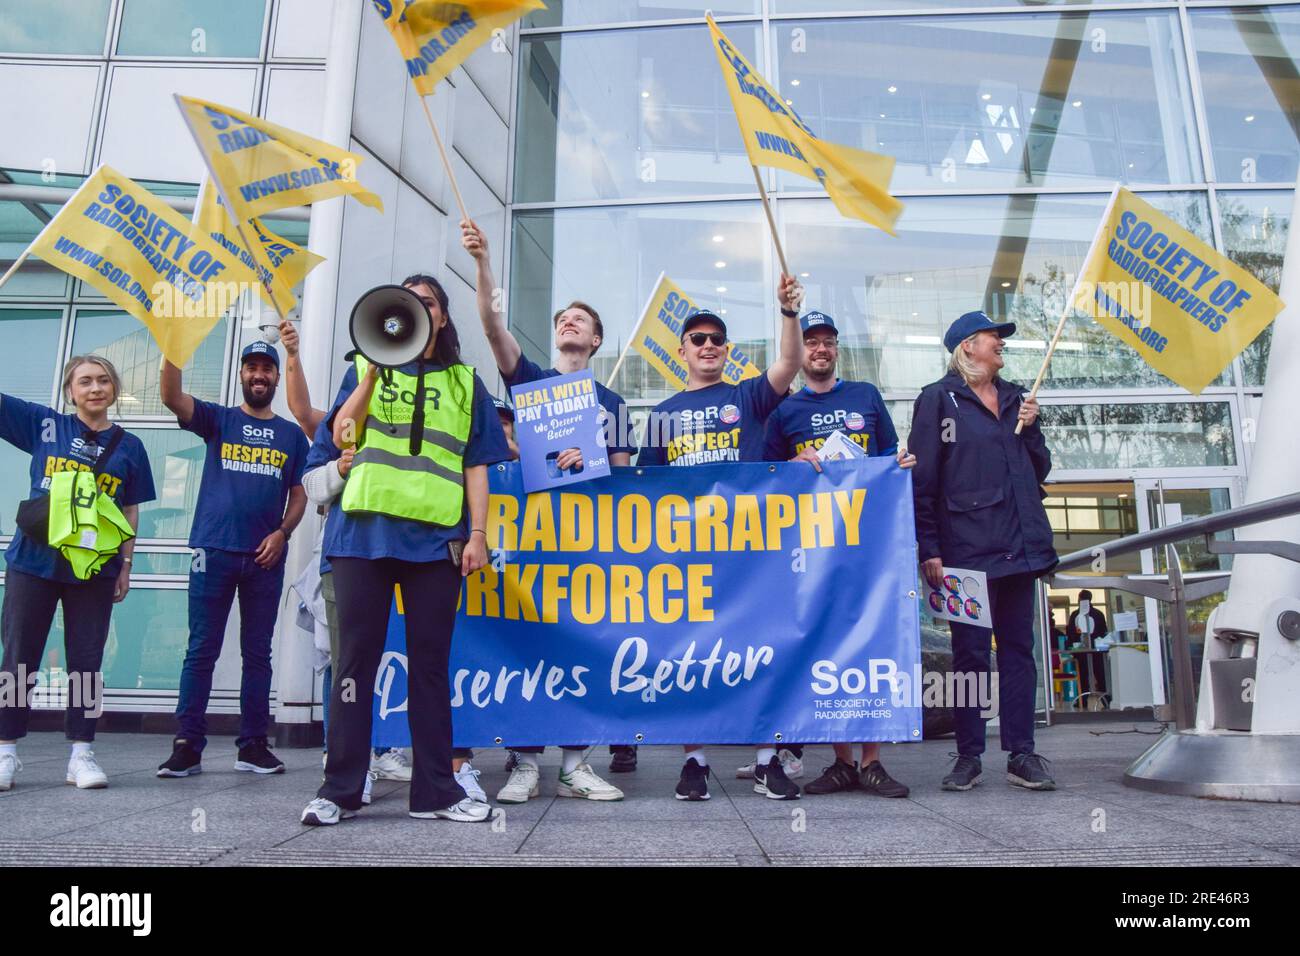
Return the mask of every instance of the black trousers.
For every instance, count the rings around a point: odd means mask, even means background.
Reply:
[[[459,568],[448,560],[415,563],[389,558],[379,559],[333,558],[332,563],[340,632],[338,665],[333,679],[325,781],[317,794],[347,810],[359,810],[371,752],[373,689],[386,638],[388,610],[395,583],[401,586],[405,618],[409,694],[408,717],[414,757],[409,809],[422,813],[452,806],[467,797],[452,775],[452,731],[449,678],[449,655],[461,580]]]
[[[79,684],[76,692],[69,686],[69,705],[65,714],[65,736],[72,742],[94,741],[96,720],[86,706],[89,692],[102,693],[101,666],[110,623],[116,579],[114,575],[98,575],[89,581],[62,582],[31,575],[11,567],[7,570],[3,607],[0,611],[0,638],[3,642],[3,662],[0,669],[17,692],[16,706],[9,707],[0,698],[0,740],[15,740],[26,736],[30,711],[27,705],[30,685],[19,687],[14,683],[20,670],[29,678],[37,672],[44,652],[57,605],[62,602],[66,673]],[[102,699],[93,701],[96,710],[102,706]]]

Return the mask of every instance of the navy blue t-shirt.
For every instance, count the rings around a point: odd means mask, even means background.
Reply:
[[[188,546],[244,553],[255,552],[265,537],[281,527],[290,488],[300,486],[308,449],[307,439],[298,425],[278,415],[268,419],[255,418],[236,406],[226,406],[195,399],[193,418],[180,426],[204,439],[208,447]]]
[[[622,452],[634,456],[637,450],[632,444],[631,425],[624,399],[618,394],[596,381],[597,400],[608,417],[606,435],[615,439],[606,443],[607,451],[611,454]],[[513,375],[501,374],[508,388],[564,374],[553,368],[545,370],[522,354]],[[619,443],[620,429],[625,440]]]
[[[871,457],[897,454],[898,437],[881,393],[870,383],[839,380],[827,393],[812,392],[806,387],[785,399],[767,422],[765,456],[768,461],[787,461],[807,447],[820,448],[829,434],[838,429],[860,446]]]
[[[0,438],[31,454],[29,497],[48,493],[52,475],[57,472],[75,470],[90,471],[120,425],[98,432],[94,442],[87,442],[88,426],[74,414],[59,414],[53,409],[3,394],[0,398]],[[98,480],[100,490],[111,497],[120,508],[156,499],[152,473],[144,445],[138,436],[125,432]],[[53,548],[27,538],[17,527],[6,551],[7,567],[47,579],[68,582],[77,581],[69,564]],[[96,576],[117,576],[122,566],[120,557],[113,557]]]
[[[427,562],[449,558],[448,542],[468,538],[468,529],[463,510],[461,519],[456,525],[446,527],[378,514],[343,512],[336,502],[326,520],[323,557],[329,559],[343,557],[372,559],[390,557],[412,562]],[[463,467],[493,464],[511,457],[492,397],[479,377],[475,374],[471,413],[471,426],[463,459]],[[335,413],[358,386],[355,366],[348,369],[326,422],[331,428]],[[417,362],[398,367],[397,371],[413,376],[418,373]]]
[[[658,404],[650,415],[637,464],[684,466],[722,462],[763,461],[764,424],[785,396],[775,390],[765,373],[734,385],[722,382],[704,388],[680,392]]]

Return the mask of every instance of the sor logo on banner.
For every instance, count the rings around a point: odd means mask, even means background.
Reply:
[[[733,424],[740,420],[740,412],[737,406],[732,404],[727,404],[722,407],[720,413],[720,420],[726,424]]]

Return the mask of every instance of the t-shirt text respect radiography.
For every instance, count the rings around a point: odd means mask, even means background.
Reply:
[[[733,385],[722,382],[700,389],[683,391],[661,402],[650,415],[637,464],[644,466],[662,465],[685,466],[714,463],[764,460],[764,424],[785,396],[773,388],[765,373]]]

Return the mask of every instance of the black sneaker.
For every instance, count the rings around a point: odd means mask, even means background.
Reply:
[[[637,747],[633,745],[610,745],[611,756],[608,770],[613,773],[619,773],[634,772],[637,768]]]
[[[285,772],[285,765],[269,751],[265,738],[259,738],[245,745],[239,749],[237,760],[233,768],[237,771],[252,772],[260,774],[268,774],[281,773]]]
[[[753,791],[771,799],[782,800],[790,800],[799,799],[801,789],[787,777],[778,757],[772,757],[766,766],[756,764]]]
[[[880,796],[890,798],[906,798],[910,792],[909,788],[905,785],[891,777],[879,761],[875,759],[860,771],[860,782],[862,789]]]
[[[165,762],[159,765],[156,776],[161,777],[185,777],[202,773],[200,752],[193,747],[187,739],[178,738],[173,741],[173,751],[171,757]]]
[[[804,787],[804,792],[813,795],[822,795],[858,789],[860,785],[857,768],[853,765],[838,759],[832,765],[825,768],[821,776]]]
[[[709,771],[707,767],[701,765],[693,759],[686,759],[675,792],[676,800],[693,801],[704,801],[710,799],[707,781]]]
[[[1056,783],[1047,770],[1047,759],[1036,753],[1013,754],[1008,758],[1007,777],[1010,783],[1027,789],[1047,791],[1056,789]]]
[[[941,786],[943,790],[952,791],[966,791],[971,789],[980,782],[982,775],[982,766],[980,757],[956,754],[949,754],[956,758],[953,768],[943,780]]]

